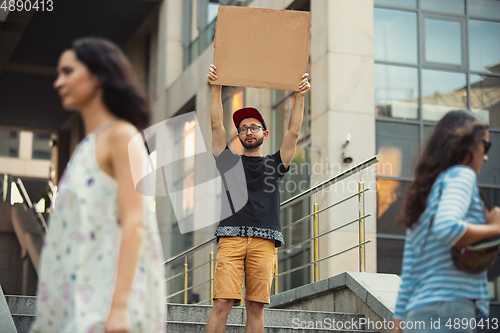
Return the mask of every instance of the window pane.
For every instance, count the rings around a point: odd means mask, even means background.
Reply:
[[[306,136],[310,133],[310,113],[309,106],[310,96],[308,91],[305,96],[304,115],[304,120],[301,126],[301,128],[299,134],[299,140]],[[288,117],[289,117],[293,108],[295,104],[295,94],[294,94],[289,97],[290,101],[290,108]]]
[[[309,283],[310,267],[305,267],[301,269],[290,273],[291,281],[290,289],[296,288],[303,285]],[[297,254],[290,258],[290,269],[298,267],[310,262],[310,250],[308,250]]]
[[[282,292],[288,290],[289,290],[289,282],[288,275],[282,275],[278,277],[278,292]],[[288,260],[283,260],[278,262],[278,271],[279,273],[283,272],[287,270],[287,264]],[[273,279],[273,285],[272,283],[273,289],[273,293],[276,286]]]
[[[232,138],[237,135],[237,130],[234,124],[232,116],[234,112],[238,110],[243,107],[244,92],[242,88],[228,87],[224,87],[222,94],[223,105],[224,115],[224,126],[227,133],[228,138]]]
[[[216,20],[214,20],[207,28],[203,34],[204,34],[205,38],[205,48],[211,43],[213,42],[215,34]]]
[[[500,206],[500,189],[492,189],[480,188],[480,192],[482,193],[486,203],[490,208],[496,206]],[[498,259],[493,266],[488,271],[487,278],[488,276],[488,281],[494,282],[497,286],[497,290],[496,297],[491,300],[499,301],[499,294],[500,290],[498,289],[500,286],[500,279],[498,279],[500,276],[500,262]]]
[[[500,189],[482,188],[480,188],[480,192],[481,192],[485,201],[485,202],[490,209],[495,206],[500,206]]]
[[[409,68],[389,65],[375,64],[374,74],[375,76],[375,102],[378,116],[383,116],[406,119],[418,119],[418,72],[416,68]]]
[[[465,9],[464,0],[420,0],[420,8],[424,10],[432,11],[437,12],[443,12],[449,14],[455,14],[464,15]]]
[[[274,143],[273,151],[276,151],[280,149],[284,135],[284,130],[287,123],[288,117],[288,99],[286,99],[273,110],[273,125],[272,123],[273,128],[270,132],[270,136],[272,136],[272,141],[270,141]]]
[[[35,159],[43,159],[50,160],[52,155],[51,152],[50,142],[51,140],[51,134],[39,133],[34,133],[33,138],[33,145],[32,158]]]
[[[422,70],[422,103],[423,119],[430,121],[439,121],[449,110],[464,109],[467,107],[466,74],[429,70]]]
[[[419,144],[419,129],[418,125],[413,125],[401,124],[377,121],[376,126],[376,138],[377,154],[382,155],[382,160],[377,165],[377,174],[381,176],[392,176],[411,177],[413,162],[418,150]]]
[[[416,4],[416,0],[376,0],[374,1],[375,5],[379,5],[392,6],[399,7],[416,9],[417,5]]]
[[[404,249],[404,240],[396,240],[377,238],[377,273],[401,274],[402,261]]]
[[[468,0],[468,12],[469,16],[479,17],[482,18],[487,18],[496,19],[500,18],[500,1],[482,0]]]
[[[494,22],[489,22],[473,20],[469,20],[469,39],[470,69],[474,71],[500,73],[500,23]]]
[[[461,22],[456,22],[443,20],[429,19],[425,19],[425,60],[428,62],[440,63],[456,65],[462,65]]]
[[[310,237],[310,223],[311,219],[307,219],[291,227],[291,240],[287,245],[291,246],[292,245],[297,244],[304,241]],[[296,204],[291,207],[292,211],[292,223],[300,219],[309,214],[309,209],[308,200],[303,200]],[[302,245],[305,246],[306,244]]]
[[[417,14],[413,13],[394,10],[375,8],[374,11],[374,56],[376,60],[415,64],[417,63]]]
[[[398,221],[405,196],[410,183],[408,182],[386,179],[379,179],[377,181],[377,191],[376,195],[377,203],[377,233],[401,235],[405,235],[405,228],[398,223]]]
[[[207,17],[207,24],[211,23],[217,16],[218,12],[218,8],[220,5],[220,3],[209,2],[208,4]]]
[[[423,131],[423,141],[424,145],[426,141],[427,140],[431,133],[434,128],[434,126],[429,126],[425,125]]]
[[[280,90],[272,90],[272,102],[273,106],[275,104],[281,99],[288,93],[288,91]]]
[[[182,234],[174,216],[172,220],[176,222],[172,227],[172,245],[171,249],[172,253],[172,257],[192,247],[193,245],[193,232],[190,232]],[[182,262],[185,258],[181,258]],[[188,217],[191,219],[194,217]]]
[[[476,114],[493,128],[500,128],[500,78],[487,76],[471,75],[470,77],[471,91],[471,105],[472,111],[476,113]]]
[[[290,165],[290,170],[284,177],[280,185],[280,188],[282,192],[281,197],[281,201],[283,201],[309,189],[310,185],[309,182],[311,169],[310,162],[310,154],[307,154],[304,145],[307,140],[303,140],[298,143],[293,159]],[[300,218],[295,215],[293,217],[294,221]]]
[[[13,157],[18,157],[19,151],[19,132],[15,131],[10,131],[0,130],[0,156]]]
[[[500,185],[500,133],[489,132],[489,140],[492,144],[492,145],[488,153],[488,162],[484,163],[481,171],[478,176],[478,182],[482,184],[489,184]],[[498,201],[495,205],[499,205]]]

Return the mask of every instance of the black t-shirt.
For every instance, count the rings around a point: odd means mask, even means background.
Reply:
[[[253,157],[235,154],[227,147],[216,159],[216,164],[222,179],[222,199],[221,220],[215,234],[217,238],[227,236],[256,237],[274,240],[277,248],[284,243],[280,225],[280,199],[279,184],[283,176],[290,169],[283,166],[279,150],[275,154],[262,157]]]

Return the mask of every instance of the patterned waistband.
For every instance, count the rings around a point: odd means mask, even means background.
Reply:
[[[283,236],[281,232],[277,230],[264,228],[243,226],[220,226],[216,228],[215,236],[220,237],[254,237],[274,240],[279,242],[278,246],[283,245],[284,241]]]

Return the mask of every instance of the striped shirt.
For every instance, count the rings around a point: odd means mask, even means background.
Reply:
[[[480,198],[476,173],[469,167],[462,165],[456,165],[446,170],[438,176],[431,189],[427,203],[427,207],[417,223],[411,228],[407,228],[401,280],[394,318],[403,319],[406,312],[420,306],[438,302],[445,302],[466,299],[476,300],[476,309],[479,316],[488,316],[489,308],[489,294],[487,284],[487,272],[475,275],[464,272],[455,267],[451,255],[451,248],[464,234],[467,228],[467,223],[480,224],[486,224],[483,204]],[[429,233],[425,249],[421,252],[425,237]],[[429,229],[430,221],[435,216],[430,233]]]

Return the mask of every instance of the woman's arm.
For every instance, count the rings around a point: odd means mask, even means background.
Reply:
[[[466,232],[464,234],[458,241],[455,245],[463,246],[473,244],[492,237],[500,235],[500,207],[495,207],[490,211],[485,208],[486,218],[487,225],[468,224]]]
[[[139,253],[143,235],[143,198],[135,189],[132,177],[129,159],[129,153],[135,155],[130,160],[142,165],[142,159],[144,147],[136,141],[130,141],[138,131],[130,124],[121,124],[112,129],[108,140],[110,149],[113,172],[117,182],[117,192],[118,208],[122,233],[118,259],[117,275],[110,310],[105,329],[105,333],[129,332],[130,328],[128,316],[128,305],[139,257]],[[129,143],[136,146],[129,149]]]
[[[476,243],[480,241],[500,234],[500,214],[497,207],[486,214],[486,225],[469,224],[464,220],[467,214],[472,201],[473,194],[477,189],[477,175],[470,167],[458,167],[450,171],[443,182],[439,203],[432,228],[436,237],[443,245],[451,247],[455,245],[467,245]]]

